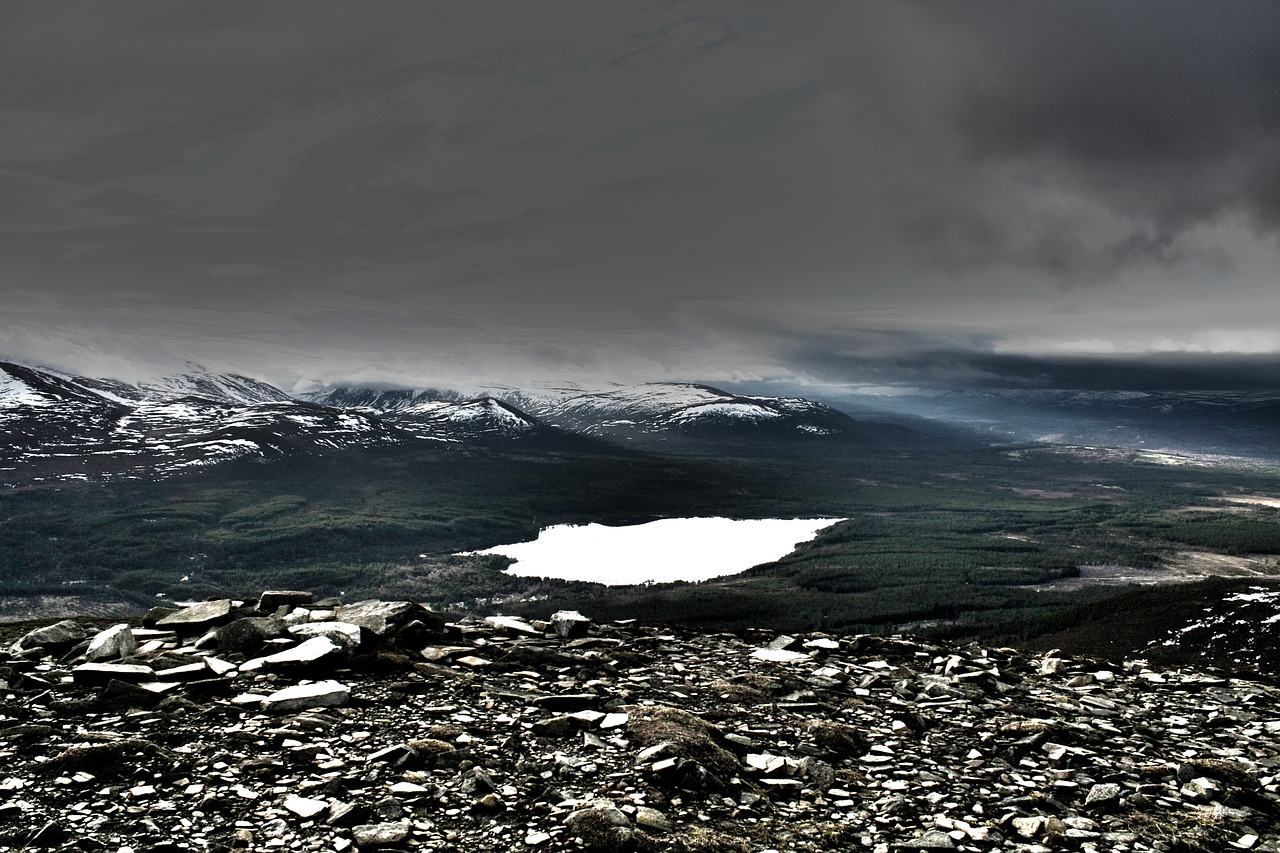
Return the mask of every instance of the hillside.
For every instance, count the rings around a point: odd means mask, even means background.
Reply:
[[[1280,791],[1276,783],[1280,693],[1273,678],[1188,667],[1155,668],[1138,659],[1108,661],[866,635],[703,634],[631,623],[594,624],[576,612],[531,622],[508,617],[449,619],[405,601],[315,602],[308,593],[272,592],[253,602],[212,601],[150,614],[143,627],[120,624],[98,631],[70,621],[22,634],[0,657],[8,692],[0,706],[0,844],[14,849],[149,850],[209,849],[685,851],[689,853],[862,850],[1078,851],[1280,849]]]

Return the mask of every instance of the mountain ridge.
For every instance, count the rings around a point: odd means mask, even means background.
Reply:
[[[137,384],[82,377],[0,361],[0,429],[10,440],[0,448],[0,470],[11,482],[22,481],[21,468],[43,468],[29,480],[165,476],[229,460],[427,442],[458,445],[496,441],[562,441],[568,438],[674,440],[703,437],[771,441],[853,438],[877,440],[879,427],[860,423],[828,406],[799,398],[752,397],[690,383],[653,383],[635,386],[612,385],[597,393],[564,388],[552,393],[505,389],[475,397],[438,389],[327,388],[293,396],[267,383],[237,374],[189,373]]]
[[[593,385],[564,384],[524,389],[495,386],[484,395],[550,426],[581,435],[629,440],[655,436],[766,432],[776,436],[836,436],[859,433],[857,421],[829,406],[802,398],[757,396],[728,392],[703,383],[650,382],[631,385],[604,383]],[[365,388],[340,387],[306,393],[303,398],[328,405],[356,405],[398,414],[424,404],[459,400],[457,393],[428,389],[389,391]]]

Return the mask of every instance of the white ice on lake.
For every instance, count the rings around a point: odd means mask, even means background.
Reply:
[[[763,519],[741,520],[715,517],[665,519],[631,526],[581,525],[558,525],[543,529],[536,540],[499,546],[472,553],[504,555],[517,561],[507,572],[514,575],[622,585],[684,581],[694,582],[736,573],[781,558],[842,519]]]

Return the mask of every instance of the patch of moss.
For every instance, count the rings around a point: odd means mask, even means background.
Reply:
[[[76,744],[68,748],[43,767],[51,775],[68,774],[84,770],[102,778],[116,778],[124,776],[150,759],[163,755],[172,757],[167,751],[147,741],[136,739],[125,739],[104,743]]]
[[[663,742],[671,744],[670,755],[697,762],[716,773],[728,778],[737,774],[741,765],[734,755],[716,742],[717,729],[697,716],[686,711],[666,706],[656,706],[634,712],[628,723],[628,731],[641,747],[653,746]]]
[[[690,828],[677,840],[673,849],[681,853],[750,853],[754,849],[740,838],[712,829],[694,826]]]
[[[863,754],[867,748],[867,742],[858,730],[846,724],[830,721],[820,721],[809,726],[809,733],[813,738],[817,745],[842,758],[852,758]]]

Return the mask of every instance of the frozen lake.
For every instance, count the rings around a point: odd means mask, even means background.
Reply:
[[[474,553],[503,555],[518,561],[507,571],[513,575],[593,582],[609,585],[626,585],[650,582],[698,581],[741,572],[753,566],[779,559],[841,519],[771,519],[737,520],[722,518],[676,518],[629,526],[613,527],[599,524],[559,525],[543,529],[536,540],[495,547]]]

